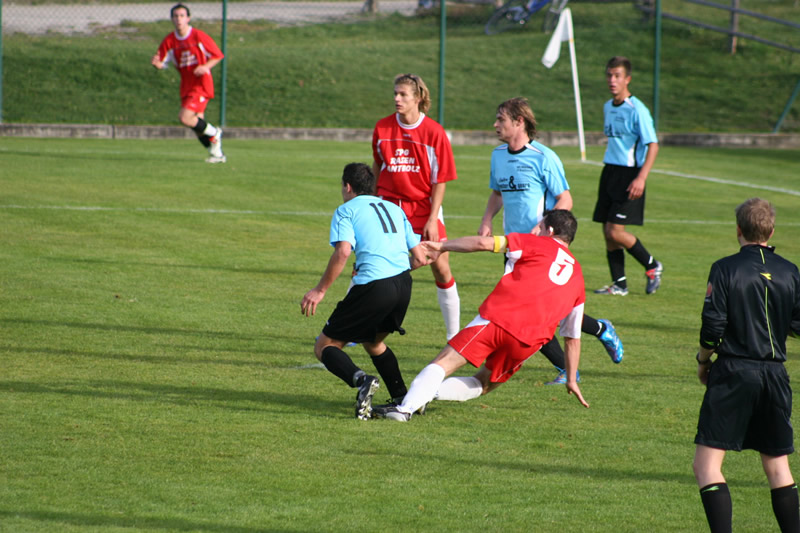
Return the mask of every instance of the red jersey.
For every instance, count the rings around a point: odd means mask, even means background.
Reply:
[[[496,324],[525,344],[538,346],[547,342],[553,337],[560,322],[572,314],[569,329],[574,331],[565,332],[562,325],[562,336],[579,337],[585,299],[585,290],[581,267],[565,245],[553,238],[528,234],[512,233],[507,235],[508,245],[506,271],[496,286],[480,307],[480,316]]]
[[[374,129],[372,145],[374,161],[380,163],[381,168],[377,183],[377,196],[399,199],[409,201],[420,201],[431,197],[433,185],[457,179],[451,145],[443,127],[423,114],[417,124],[407,125],[401,123],[396,113],[378,121]]]
[[[202,76],[195,76],[194,69],[199,65],[203,65],[213,58],[222,59],[224,56],[212,38],[200,30],[190,27],[189,35],[182,38],[173,32],[166,36],[160,45],[157,53],[160,61],[165,63],[173,62],[181,74],[180,95],[182,99],[191,94],[198,94],[209,99],[214,98],[214,88],[213,79],[210,72]]]

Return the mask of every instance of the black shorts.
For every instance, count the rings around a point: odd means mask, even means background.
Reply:
[[[598,195],[592,221],[603,223],[607,222],[622,225],[643,225],[644,219],[645,193],[639,198],[635,200],[629,200],[627,188],[638,175],[641,168],[606,164],[602,170],[598,191]]]
[[[343,299],[337,305],[322,331],[328,337],[342,341],[359,343],[366,342],[374,342],[378,333],[391,333],[398,330],[402,334],[406,333],[401,327],[409,304],[412,290],[412,279],[409,270],[393,277],[377,280],[361,285],[354,285]]]
[[[701,407],[695,443],[718,449],[740,451],[744,449],[752,449],[770,456],[780,456],[793,453],[793,429],[791,423],[792,395],[788,376],[783,363],[722,356],[712,364],[709,376],[708,385]]]

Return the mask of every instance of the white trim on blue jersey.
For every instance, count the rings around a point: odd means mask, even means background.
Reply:
[[[644,164],[649,144],[658,142],[651,115],[647,107],[635,96],[630,96],[619,105],[614,105],[612,98],[604,104],[604,132],[608,139],[608,143],[604,158],[604,163],[629,167],[640,167]]]
[[[332,217],[329,240],[332,246],[341,241],[349,242],[355,253],[355,266],[356,274],[352,280],[355,285],[365,284],[378,279],[383,279],[395,276],[410,269],[408,251],[419,244],[421,238],[415,234],[403,211],[395,204],[370,195],[360,195],[339,206]]]
[[[556,197],[569,189],[562,164],[555,152],[538,142],[530,141],[520,152],[514,153],[510,152],[506,143],[494,149],[491,160],[490,188],[501,193],[503,200],[503,223],[504,233],[529,233],[538,223],[544,211],[553,208],[557,201]]]

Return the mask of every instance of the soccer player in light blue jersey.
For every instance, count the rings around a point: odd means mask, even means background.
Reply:
[[[372,397],[379,386],[378,379],[361,370],[342,349],[349,342],[362,343],[392,397],[402,398],[407,392],[395,354],[383,341],[393,331],[405,332],[401,327],[409,304],[412,287],[411,269],[430,263],[402,209],[375,196],[376,179],[369,166],[361,163],[351,163],[345,167],[341,183],[344,203],[335,211],[330,228],[330,241],[334,251],[318,284],[305,294],[301,302],[301,312],[307,316],[313,315],[330,287],[342,272],[351,253],[355,252],[354,276],[351,287],[344,299],[339,302],[316,341],[314,353],[327,369],[352,388],[357,388],[356,417],[363,420],[370,419]]]
[[[598,197],[593,216],[593,221],[602,223],[612,283],[599,289],[594,293],[624,296],[628,294],[627,279],[625,273],[625,250],[644,266],[646,277],[646,294],[652,294],[660,287],[663,265],[648,252],[638,238],[626,229],[626,225],[644,225],[645,189],[646,180],[657,156],[659,146],[651,115],[645,105],[630,93],[631,67],[630,59],[617,55],[606,64],[606,78],[612,98],[604,104],[604,133],[609,138],[598,191]]]

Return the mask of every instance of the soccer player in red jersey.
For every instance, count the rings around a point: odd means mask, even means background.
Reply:
[[[422,409],[433,399],[446,377],[468,363],[478,368],[483,364],[485,371],[478,372],[485,392],[489,392],[509,379],[527,359],[551,339],[560,325],[560,334],[565,338],[566,388],[585,408],[590,406],[584,399],[577,382],[577,374],[580,356],[580,337],[585,297],[585,290],[581,267],[569,250],[577,228],[577,221],[568,210],[547,211],[532,233],[512,233],[506,236],[471,236],[444,242],[423,242],[430,256],[440,251],[472,252],[479,251],[505,252],[508,259],[505,274],[479,308],[479,315],[453,338],[429,365],[418,374],[401,403],[374,407],[373,416],[408,422],[412,414]]]
[[[444,128],[425,114],[430,106],[430,93],[422,78],[413,74],[400,74],[394,79],[394,99],[396,112],[378,121],[373,131],[373,173],[378,176],[377,196],[396,204],[402,208],[416,233],[424,240],[439,242],[447,239],[442,212],[442,204],[447,182],[457,178],[451,145]],[[444,252],[431,266],[437,289],[438,302],[443,315],[448,339],[457,333],[460,327],[460,301],[455,281],[450,269],[448,255]]]
[[[204,120],[204,114],[207,104],[214,96],[214,88],[211,69],[221,61],[224,56],[212,38],[202,31],[192,27],[189,23],[191,19],[189,8],[182,4],[177,4],[171,8],[170,14],[175,30],[164,38],[157,52],[151,59],[151,64],[158,69],[165,69],[170,62],[174,63],[181,75],[180,93],[182,105],[178,119],[183,125],[194,130],[200,141],[209,151],[209,156],[205,161],[211,163],[224,163],[226,159],[221,147],[222,129],[214,126]]]

